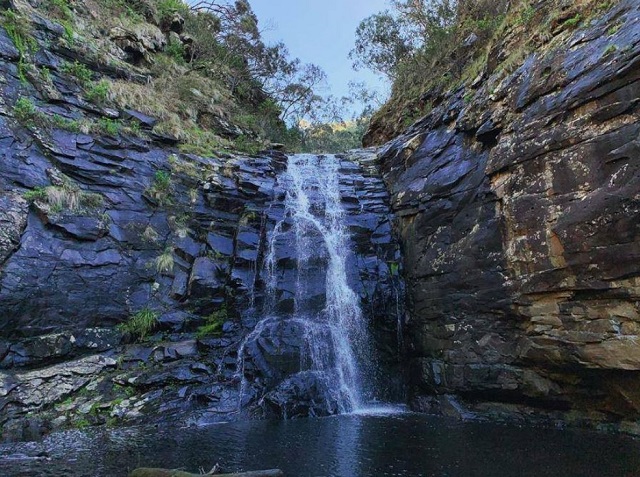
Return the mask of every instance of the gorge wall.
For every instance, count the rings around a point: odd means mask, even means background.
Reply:
[[[499,66],[510,54],[508,41],[492,45],[485,70],[472,84],[445,94],[432,91],[434,110],[384,147],[380,155],[380,166],[391,193],[403,243],[410,319],[407,330],[411,402],[414,408],[431,412],[478,417],[557,418],[565,422],[613,422],[615,427],[637,432],[640,413],[640,58],[640,6],[635,0],[619,1],[603,15],[590,19],[576,31],[559,31],[547,47],[528,55],[514,72],[507,74]]]
[[[449,92],[426,91],[434,110],[379,150],[354,153],[340,159],[340,191],[353,251],[349,273],[374,331],[379,367],[394,369],[396,378],[381,395],[396,397],[402,373],[408,378],[410,406],[421,411],[476,418],[539,419],[602,425],[637,433],[640,414],[640,107],[640,6],[633,0],[616,2],[578,29],[559,26],[545,46],[507,68],[513,45],[507,41],[494,43],[479,78]],[[265,301],[264,264],[269,235],[286,214],[284,189],[277,179],[287,166],[287,157],[273,150],[249,156],[221,150],[209,158],[179,150],[177,138],[153,130],[157,119],[137,110],[96,103],[69,70],[79,63],[90,69],[94,80],[109,77],[143,85],[149,79],[143,66],[116,67],[64,45],[65,27],[29,10],[35,42],[28,67],[6,28],[0,28],[0,420],[3,440],[34,438],[53,429],[142,422],[209,422],[237,417],[240,407],[251,416],[283,416],[288,394],[265,399],[274,386],[264,383],[296,367],[300,345],[282,334],[265,337],[251,349],[254,359],[274,366],[273,376],[249,359],[243,376],[251,380],[250,393],[242,394],[237,349],[260,320],[253,312]],[[163,33],[150,27],[121,36],[108,49],[125,59],[133,50],[146,58],[163,48]],[[296,258],[282,249],[277,259],[283,270],[276,308],[290,309]],[[206,108],[199,112],[234,136],[242,132]],[[312,402],[297,397],[295,415],[323,412]],[[394,211],[405,258],[401,265],[388,204]],[[387,130],[374,123],[368,138],[391,139]],[[398,300],[404,290],[398,274],[406,276],[407,318]],[[404,340],[406,361],[399,368],[398,349]],[[154,328],[141,326],[150,317]]]
[[[0,27],[0,431],[2,441],[36,438],[55,429],[161,422],[199,423],[233,419],[242,416],[281,416],[286,402],[262,399],[292,368],[301,344],[282,334],[263,337],[247,358],[239,375],[237,351],[244,337],[253,330],[260,317],[256,314],[265,298],[264,260],[270,234],[285,214],[285,193],[277,181],[287,166],[287,156],[271,150],[251,156],[222,151],[209,158],[179,151],[177,138],[153,132],[155,119],[136,110],[115,108],[89,101],[86,90],[68,70],[82,64],[94,78],[113,76],[144,83],[136,67],[116,69],[89,60],[61,43],[63,27],[29,9],[35,42],[32,65],[27,66],[6,29]],[[379,365],[398,366],[398,246],[392,235],[388,195],[369,152],[336,159],[345,225],[350,234],[349,276],[368,320],[375,323]],[[282,274],[275,292],[276,308],[290,309],[297,257],[286,243],[275,258]],[[297,400],[296,415],[307,415],[314,403],[304,404],[305,393],[288,391]],[[251,380],[250,392],[241,393],[241,379]],[[314,415],[328,411],[316,405]],[[37,73],[46,70],[46,80]]]

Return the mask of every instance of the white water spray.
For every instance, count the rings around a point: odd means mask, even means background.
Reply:
[[[279,179],[286,193],[284,217],[274,228],[269,237],[269,247],[265,262],[267,295],[265,316],[245,339],[239,350],[238,370],[244,374],[244,355],[247,344],[255,342],[266,329],[278,323],[293,322],[304,330],[304,344],[301,350],[301,372],[318,374],[328,386],[327,402],[335,401],[340,412],[357,411],[363,407],[366,376],[363,370],[370,360],[368,331],[359,304],[359,297],[348,284],[347,263],[350,253],[350,240],[341,203],[339,175],[340,160],[334,156],[296,155],[289,158],[287,172]],[[293,313],[276,313],[275,307],[281,270],[278,269],[278,247],[282,247],[283,234],[296,237],[290,245],[295,248],[296,272]],[[314,308],[311,298],[316,298],[314,286],[320,273],[325,273],[324,286],[324,308]],[[243,378],[243,390],[247,383]]]

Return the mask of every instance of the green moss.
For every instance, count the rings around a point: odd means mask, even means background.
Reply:
[[[582,15],[580,14],[576,14],[575,16],[570,19],[569,19],[563,24],[571,28],[575,28],[579,25],[582,20]]]
[[[40,112],[36,109],[35,105],[31,99],[27,97],[20,97],[14,105],[13,110],[14,117],[23,124],[32,128],[40,117]]]
[[[100,118],[94,125],[92,129],[97,133],[115,137],[120,133],[123,126],[120,121],[107,118]]]
[[[43,5],[50,15],[57,19],[64,29],[64,38],[69,44],[73,43],[74,37],[73,19],[74,17],[71,6],[68,0],[50,0]]]
[[[44,4],[47,10],[55,16],[60,17],[67,20],[71,20],[73,18],[73,14],[68,0],[50,0]]]
[[[223,305],[221,309],[213,313],[206,318],[205,324],[199,327],[196,336],[199,338],[204,338],[214,336],[220,336],[222,333],[222,328],[224,323],[228,318],[228,314],[226,306]]]
[[[85,429],[91,426],[91,424],[85,417],[81,417],[79,418],[72,419],[72,422],[75,427],[80,430]]]
[[[613,44],[607,47],[603,53],[603,57],[611,54],[616,52],[617,50],[617,46]]]
[[[263,148],[261,144],[257,141],[247,136],[242,135],[235,139],[233,144],[237,150],[243,152],[254,155],[258,154]]]
[[[45,200],[47,196],[46,189],[45,187],[37,187],[32,190],[28,191],[23,194],[23,198],[29,202],[34,202],[38,200]]]
[[[607,32],[608,35],[611,36],[615,34],[619,31],[622,26],[622,24],[616,24],[608,29]]]
[[[517,25],[528,25],[532,21],[536,14],[536,10],[533,6],[529,5],[521,12],[515,23]]]
[[[82,127],[80,122],[76,120],[66,118],[58,114],[54,114],[54,115],[50,117],[50,123],[52,127],[69,131],[77,133],[81,131]]]
[[[89,68],[85,65],[77,61],[73,63],[66,62],[62,67],[62,72],[71,76],[75,78],[79,83],[83,85],[87,85],[91,82],[93,74]]]
[[[145,10],[144,9],[144,2],[124,0],[97,0],[98,5],[99,4],[108,11],[115,17],[126,20],[133,23],[139,23],[144,21]]]
[[[45,66],[40,69],[40,77],[41,75],[43,81],[50,84],[53,82],[51,73],[48,67]]]
[[[609,10],[614,6],[615,2],[611,1],[604,1],[599,3],[596,7],[596,8],[599,12],[603,12]]]
[[[0,22],[4,28],[22,57],[37,48],[37,42],[32,36],[29,22],[22,16],[11,10],[6,10],[0,18]]]
[[[16,102],[13,109],[14,117],[22,124],[27,127],[32,128],[38,126],[42,127],[62,129],[77,133],[83,129],[83,123],[77,120],[69,119],[58,114],[48,115],[43,112],[38,110],[32,100],[27,97],[20,97]],[[91,123],[87,122],[87,128]]]

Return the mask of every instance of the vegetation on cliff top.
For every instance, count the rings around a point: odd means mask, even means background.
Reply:
[[[82,87],[84,99],[98,106],[137,110],[155,119],[153,134],[178,139],[181,150],[206,156],[228,149],[254,153],[274,142],[283,143],[293,150],[327,149],[326,144],[333,142],[333,148],[345,149],[357,145],[362,128],[353,127],[356,123],[343,121],[339,100],[319,94],[327,77],[320,68],[291,57],[284,43],[269,45],[263,41],[257,18],[247,0],[212,0],[186,3],[181,0],[92,0],[85,2],[74,0],[50,0],[43,2],[11,2],[11,8],[0,14],[0,22],[20,52],[19,73],[23,83],[41,83],[52,92],[56,87],[48,69],[35,67],[35,51],[40,47],[34,39],[34,19],[42,14],[61,27],[55,48],[65,48],[76,61],[61,65],[60,72],[75,80]],[[46,125],[89,132],[93,125],[71,121],[64,124],[44,117],[36,108],[26,118],[31,126]],[[345,129],[355,134],[344,134]]]
[[[371,16],[362,21],[356,32],[356,44],[350,55],[356,68],[368,68],[392,81],[391,95],[387,103],[374,114],[370,128],[365,138],[366,145],[385,142],[400,134],[405,128],[428,113],[437,99],[463,85],[476,86],[495,72],[504,77],[515,70],[529,54],[566,32],[575,29],[592,15],[610,8],[613,3],[594,0],[533,2],[529,0],[391,0],[391,9]],[[473,88],[465,93],[470,101],[474,93]]]

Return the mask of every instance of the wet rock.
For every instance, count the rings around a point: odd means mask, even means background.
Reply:
[[[277,388],[270,392],[264,397],[264,401],[269,411],[278,417],[287,419],[311,416],[326,416],[336,414],[339,410],[337,398],[328,398],[331,394],[331,384],[327,382],[324,375],[311,372],[297,374],[281,383]]]
[[[74,238],[78,240],[95,241],[105,236],[108,232],[104,222],[101,218],[63,215],[59,217],[49,217],[49,223],[53,226],[60,229]]]
[[[223,153],[216,157],[201,157],[176,151],[177,139],[148,132],[148,139],[123,134],[102,137],[58,129],[46,131],[24,129],[0,107],[0,331],[0,426],[23,419],[29,413],[46,421],[43,430],[72,426],[77,412],[95,426],[109,419],[127,423],[180,421],[195,413],[210,422],[234,418],[240,405],[258,416],[257,401],[299,370],[299,350],[305,339],[298,333],[277,333],[259,340],[243,367],[253,381],[241,394],[236,350],[260,320],[250,308],[260,309],[267,301],[264,264],[270,234],[283,215],[285,198],[278,177],[287,167],[287,156],[273,151],[252,158]],[[384,361],[397,363],[397,307],[383,296],[393,290],[389,267],[375,267],[375,261],[397,260],[397,249],[389,223],[388,196],[383,182],[372,170],[370,152],[359,157],[368,167],[341,160],[341,190],[355,249],[349,276],[361,295],[372,297],[369,309],[386,328],[379,340],[396,343],[385,346]],[[155,119],[133,110],[109,110],[86,103],[81,86],[59,74],[64,62],[79,60],[96,74],[144,82],[144,75],[106,65],[55,43],[35,55],[38,66],[48,66],[60,98],[48,102],[34,99],[44,113],[79,120],[100,117],[136,122],[147,131],[155,125]],[[134,63],[165,47],[156,28],[114,30],[110,33]],[[102,197],[101,206],[76,208],[63,201],[54,207],[43,197],[29,205],[23,196],[37,188],[52,186],[63,190],[69,187]],[[2,95],[10,105],[18,95],[35,94],[16,77],[16,59],[0,29]],[[296,256],[288,252],[279,252],[278,263],[285,271],[277,287],[279,308],[293,310],[292,294],[296,285]],[[247,133],[209,111],[199,112],[230,137]],[[164,195],[151,193],[159,172],[170,175],[170,188]],[[309,301],[321,309],[323,276],[315,277]],[[36,30],[52,36],[63,33],[60,26],[41,21]],[[305,397],[306,403],[292,414],[323,413]],[[135,328],[144,317],[152,321],[150,332]],[[15,436],[30,436],[29,432],[16,431]],[[357,264],[365,264],[360,277]],[[320,388],[310,385],[312,395]],[[206,337],[207,325],[214,330]],[[179,42],[192,41],[183,35]]]
[[[41,365],[65,358],[69,359],[82,354],[100,352],[115,348],[120,344],[121,334],[113,329],[86,329],[76,334],[62,333],[40,336],[23,340],[17,343],[8,345],[4,352],[0,361],[0,368],[8,368]]]
[[[223,273],[215,261],[206,257],[199,257],[194,263],[191,273],[189,284],[190,296],[196,299],[201,298],[212,298],[221,295],[224,291],[225,280],[221,275]]]

